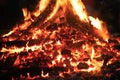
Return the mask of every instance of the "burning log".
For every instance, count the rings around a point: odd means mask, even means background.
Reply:
[[[67,49],[62,49],[61,54],[64,55],[71,55],[71,51]]]
[[[78,69],[88,69],[89,67],[87,63],[80,63],[77,65]]]
[[[29,41],[25,40],[27,41],[20,40],[22,41],[12,41],[4,42],[0,42],[0,46],[3,47],[3,46],[7,46],[8,48],[13,46],[20,47],[25,47],[28,42],[28,46],[32,46],[36,44],[37,46],[39,44],[44,40],[40,39],[34,39],[32,40],[27,40]],[[19,44],[18,45],[18,43],[19,43]]]

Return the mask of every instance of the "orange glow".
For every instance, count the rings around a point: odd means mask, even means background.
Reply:
[[[41,77],[45,78],[49,77],[49,73],[44,74],[43,69],[41,72]]]
[[[59,76],[64,78],[64,76],[62,72],[61,73],[60,71]]]

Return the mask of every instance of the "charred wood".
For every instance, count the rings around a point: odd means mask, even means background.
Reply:
[[[16,47],[25,47],[26,46],[26,43],[28,46],[33,46],[33,45],[37,45],[37,44],[39,45],[42,42],[42,39],[33,39],[33,40],[26,40],[26,41],[21,40],[21,41],[17,41],[15,40],[16,41],[0,42],[1,49],[2,47],[7,46],[9,48],[9,47],[16,46]],[[28,43],[28,44],[27,44]]]

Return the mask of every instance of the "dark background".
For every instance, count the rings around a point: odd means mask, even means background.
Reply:
[[[91,15],[99,17],[101,19],[107,23],[109,32],[113,34],[118,33],[120,33],[120,0],[82,0],[84,3],[88,8],[88,9],[91,13]],[[22,8],[25,7],[29,8],[27,9],[31,11],[32,11],[39,0],[0,0],[0,33],[4,32],[10,29],[17,23],[23,20]]]
[[[15,23],[19,20],[23,18],[23,17],[20,5],[19,6],[19,1],[21,0],[0,0],[0,29],[8,29],[12,28],[13,25],[15,25]]]
[[[95,3],[95,10],[99,12],[99,17],[107,23],[109,32],[114,33],[120,33],[120,0],[96,0]]]

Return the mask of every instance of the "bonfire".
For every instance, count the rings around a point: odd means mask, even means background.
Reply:
[[[81,0],[40,0],[38,4],[33,12],[29,12],[26,7],[22,9],[24,17],[24,21],[15,25],[12,30],[6,34],[3,34],[0,38],[0,79],[15,80],[35,80],[33,79],[42,80],[96,80],[117,80],[119,79],[120,69],[120,38],[114,38],[108,31],[106,25],[103,21],[98,19],[97,17],[93,17],[89,15],[88,14],[86,9],[85,6]]]

